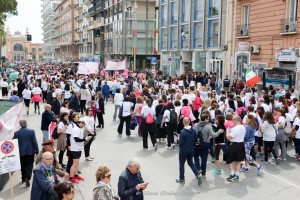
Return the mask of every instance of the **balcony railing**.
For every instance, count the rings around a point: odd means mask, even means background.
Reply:
[[[103,10],[104,6],[103,7],[103,3],[99,2],[96,4],[96,10],[99,11]]]
[[[96,12],[94,11],[96,11],[95,7],[92,7],[88,9],[88,12],[90,16],[93,16]]]
[[[289,18],[281,20],[282,32],[283,33],[297,33],[298,29],[297,31],[298,28],[297,23],[297,18]]]
[[[237,37],[248,37],[249,35],[249,24],[245,25],[238,25],[237,28]]]

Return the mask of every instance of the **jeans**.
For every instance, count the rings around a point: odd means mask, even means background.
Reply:
[[[21,177],[24,182],[26,180],[24,179],[30,180],[32,175],[33,166],[34,160],[34,155],[23,155],[25,156],[20,156],[21,172],[22,177]]]
[[[254,145],[255,142],[254,141],[252,142],[244,142],[245,147],[246,159],[249,163],[253,163],[254,160],[251,155],[251,150]]]
[[[102,94],[104,95],[104,99],[106,103],[108,102],[109,94],[110,93],[106,94]]]
[[[194,155],[194,153],[192,152],[188,152],[190,153],[180,151],[179,154],[179,171],[180,175],[179,176],[180,180],[184,180],[185,178],[184,174],[185,172],[185,167],[184,167],[186,160],[188,164],[192,170],[195,176],[198,176],[198,171],[195,164],[193,163],[193,159],[192,159]]]
[[[278,156],[279,154],[279,145],[281,148],[281,157],[282,159],[286,159],[287,151],[285,141],[282,142],[282,143],[277,140],[275,140],[275,147],[274,147],[276,155]]]
[[[113,120],[116,120],[117,114],[118,109],[119,111],[120,105],[116,105],[115,103],[115,109],[113,117]]]
[[[49,140],[49,132],[46,130],[42,130],[43,136],[43,142],[46,142],[44,141]]]
[[[265,159],[264,157],[265,162],[268,162],[268,155],[270,151],[273,155],[276,160],[277,158],[277,154],[275,153],[274,146],[274,141],[264,141],[264,152],[265,156],[264,154]]]
[[[123,129],[123,125],[125,121],[126,124],[126,134],[127,136],[131,135],[129,126],[130,126],[131,115],[123,117],[121,117],[119,126],[118,127],[118,132],[121,136]]]
[[[196,147],[194,155],[194,161],[198,171],[201,169],[202,173],[202,175],[205,175],[206,173],[207,160],[208,156],[209,143],[206,143],[204,148],[202,149],[197,149]],[[201,159],[201,165],[200,167],[200,163],[199,156]]]

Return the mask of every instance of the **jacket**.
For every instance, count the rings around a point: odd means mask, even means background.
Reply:
[[[31,200],[54,200],[58,199],[56,192],[54,190],[53,183],[50,182],[46,174],[46,170],[41,166],[41,163],[40,163],[34,167],[33,172],[34,176],[33,177],[31,195]],[[58,180],[54,171],[52,171],[54,178],[54,183],[58,184]]]
[[[100,112],[103,114],[105,114],[104,99],[100,99],[98,100],[99,108]]]
[[[201,129],[202,133],[203,141],[207,143],[210,143],[210,137],[214,138],[218,136],[219,134],[214,132],[212,129],[212,127],[205,122],[198,122],[200,123],[196,123],[193,127],[193,129],[196,131],[196,135],[198,135],[198,133]]]
[[[75,94],[73,95],[72,96],[69,101],[69,103],[70,109],[71,109],[77,112],[80,112],[80,106],[78,98]]]
[[[223,129],[224,131],[223,133],[219,134],[220,135],[215,138],[215,143],[218,144],[225,143],[226,133],[226,128],[224,124],[221,124],[216,127],[216,131],[220,130],[218,129]]]
[[[60,111],[61,105],[58,99],[55,98],[52,103],[52,111],[55,115],[59,115]]]
[[[135,196],[137,192],[136,187],[133,182],[132,179],[133,174],[126,168],[119,177],[118,186],[118,195],[119,195],[121,200],[134,200],[134,194]],[[138,180],[138,184],[140,183],[144,183],[140,171],[137,174]],[[140,190],[141,194],[141,198],[139,199],[144,199],[142,190]]]
[[[57,122],[56,118],[55,117],[53,114],[46,110],[42,113],[41,128],[42,132],[43,130],[48,131],[49,125],[52,122]]]
[[[110,88],[107,84],[102,87],[102,91],[103,95],[109,94]]]
[[[112,189],[108,187],[108,185],[100,181],[96,184],[96,186],[93,191],[93,200],[113,200],[113,197],[117,196],[116,195]]]
[[[18,139],[20,156],[31,155],[38,154],[39,150],[37,141],[36,137],[35,132],[33,129],[25,128],[21,128],[21,129],[15,132],[13,139]]]
[[[65,173],[63,170],[62,166],[60,165],[56,155],[56,152],[54,152],[53,155],[54,158],[53,163],[55,173],[61,177],[64,177]],[[44,150],[43,148],[42,151],[37,155],[35,159],[35,163],[36,165],[40,163],[42,160],[42,156],[45,151]]]
[[[246,127],[246,132],[244,138],[244,142],[253,142],[255,141],[254,134],[256,131],[254,128],[248,125]]]
[[[182,129],[180,133],[180,137],[179,142],[180,152],[184,152],[189,153],[194,152],[197,138],[196,136],[196,132],[195,130],[190,127],[192,126],[187,126]]]

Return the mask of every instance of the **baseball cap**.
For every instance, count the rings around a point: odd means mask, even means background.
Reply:
[[[86,123],[85,120],[85,118],[81,117],[78,121],[78,122],[82,122]]]

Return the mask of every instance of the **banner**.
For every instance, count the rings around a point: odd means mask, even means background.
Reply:
[[[124,70],[126,69],[126,65],[127,61],[125,58],[123,61],[119,62],[107,61],[106,64],[106,70]]]
[[[82,63],[83,62],[79,63],[78,68],[78,69],[77,73],[80,74],[97,74],[99,72],[98,65],[97,63],[93,62],[88,62]]]
[[[16,139],[12,140],[8,140],[1,142],[0,143],[0,174],[3,174],[19,170],[21,169],[20,162],[20,157],[19,153],[18,140]]]
[[[13,138],[15,132],[20,129],[19,121],[21,120],[22,116],[22,103],[19,103],[17,104],[9,110],[0,116],[0,141],[3,141],[8,140]]]

